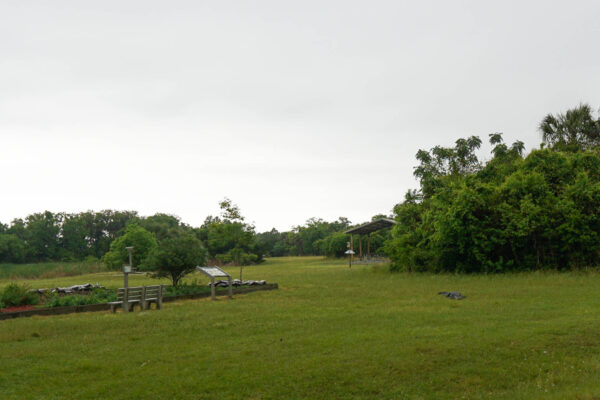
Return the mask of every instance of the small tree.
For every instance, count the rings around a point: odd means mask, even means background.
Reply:
[[[163,240],[159,243],[158,249],[149,256],[145,263],[146,268],[155,271],[153,277],[166,277],[171,279],[173,286],[177,286],[182,278],[186,275],[194,271],[197,265],[204,265],[206,261],[207,253],[200,240],[196,238],[193,234],[186,232],[181,232],[177,235]]]

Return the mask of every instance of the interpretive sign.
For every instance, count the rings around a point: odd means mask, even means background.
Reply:
[[[218,267],[214,266],[212,267],[197,267],[197,270],[198,269],[205,273],[206,275],[214,277],[227,277],[230,275]]]
[[[229,298],[232,298],[232,280],[230,275],[226,272],[220,268],[216,266],[210,266],[202,267],[198,266],[195,268],[211,278],[211,297],[213,301],[215,298],[215,278],[222,277],[227,277],[229,285],[228,286],[228,294]]]

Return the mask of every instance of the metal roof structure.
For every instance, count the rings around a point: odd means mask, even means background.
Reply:
[[[385,228],[392,227],[390,226],[396,225],[396,221],[388,218],[381,218],[376,220],[345,231],[344,233],[351,234],[360,234],[358,235],[367,234]]]

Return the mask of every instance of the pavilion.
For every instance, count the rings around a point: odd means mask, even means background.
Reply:
[[[359,256],[360,260],[363,260],[363,255],[362,236],[367,234],[367,259],[371,258],[370,257],[370,234],[378,230],[391,227],[396,225],[396,221],[388,218],[382,218],[366,223],[354,228],[351,228],[343,233],[350,234],[350,249],[353,249],[353,235],[359,235]]]

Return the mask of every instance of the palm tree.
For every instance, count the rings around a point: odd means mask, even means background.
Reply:
[[[523,142],[519,140],[518,140],[511,145],[511,151],[512,151],[522,156],[523,152],[524,152],[525,146]]]
[[[584,150],[588,148],[600,145],[600,120],[594,120],[592,109],[588,104],[581,104],[577,107],[566,111],[566,113],[556,115],[548,114],[541,122],[539,126],[544,142],[548,143],[551,147],[557,146],[561,149]]]

